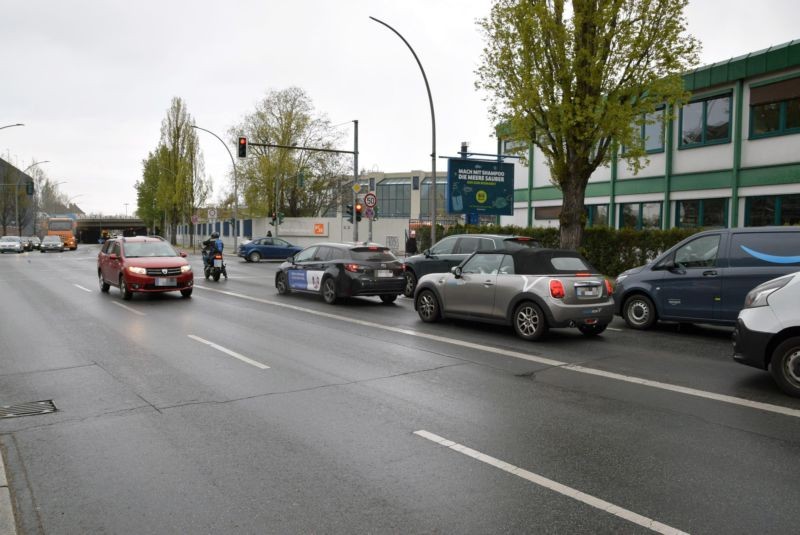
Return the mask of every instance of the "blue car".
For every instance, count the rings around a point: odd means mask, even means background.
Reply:
[[[303,249],[280,238],[266,237],[255,239],[247,243],[240,245],[237,254],[248,262],[258,262],[262,259],[272,259],[285,260]]]

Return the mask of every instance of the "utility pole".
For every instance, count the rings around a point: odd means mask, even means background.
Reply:
[[[356,211],[357,198],[358,194],[356,185],[358,184],[358,120],[354,120],[354,165],[353,210],[353,241],[358,242],[358,221]]]

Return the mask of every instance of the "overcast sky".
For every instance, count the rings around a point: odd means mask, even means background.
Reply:
[[[87,213],[132,214],[136,207],[135,182],[141,178],[142,160],[158,145],[161,123],[174,96],[183,98],[197,124],[225,138],[227,130],[249,113],[268,90],[298,86],[307,92],[316,108],[335,124],[359,119],[359,168],[392,172],[430,169],[431,129],[427,92],[415,60],[401,40],[386,28],[367,18],[371,15],[390,24],[411,43],[425,68],[435,103],[438,155],[456,155],[463,140],[476,152],[493,152],[496,146],[482,94],[474,90],[475,72],[483,45],[475,21],[489,12],[490,0],[173,0],[2,0],[0,10],[0,126],[21,122],[27,126],[0,130],[0,155],[22,169],[39,160],[51,160],[41,166],[53,181],[67,181],[59,188]],[[800,38],[796,0],[692,0],[687,14],[690,32],[703,43],[702,63],[709,64]],[[214,201],[220,196],[232,164],[220,142],[208,134],[198,131],[208,173],[214,180]],[[352,150],[352,125],[344,124],[344,150]],[[445,161],[438,160],[437,169],[446,169]]]

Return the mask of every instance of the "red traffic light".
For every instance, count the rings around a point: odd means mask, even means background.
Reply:
[[[356,210],[358,213],[362,212],[363,207],[361,203],[357,203],[356,206]]]
[[[247,148],[247,138],[245,137],[239,137],[238,152],[238,157],[243,158],[247,157],[246,156]]]

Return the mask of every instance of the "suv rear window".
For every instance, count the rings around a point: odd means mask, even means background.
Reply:
[[[517,249],[526,248],[540,247],[540,243],[536,240],[532,238],[526,237],[515,237],[513,238],[508,238],[503,240],[504,247],[509,250],[513,250]]]

